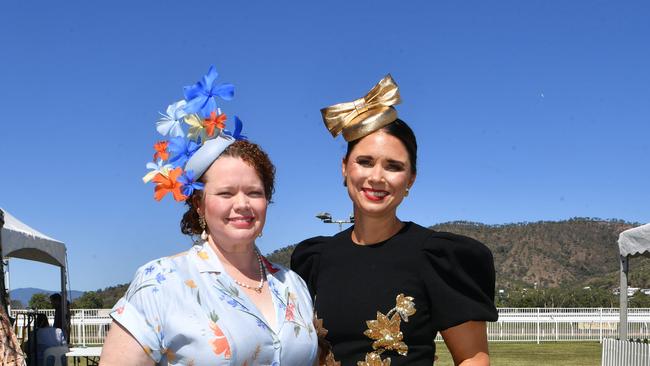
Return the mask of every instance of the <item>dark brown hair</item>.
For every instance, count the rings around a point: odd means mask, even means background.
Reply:
[[[266,199],[270,202],[274,191],[275,168],[267,154],[256,144],[248,141],[239,140],[230,145],[223,151],[219,157],[227,156],[241,159],[249,165],[254,168],[263,184]],[[203,194],[203,190],[195,190],[191,196],[186,199],[187,210],[184,214],[180,223],[182,233],[188,235],[199,235],[203,230],[200,226],[196,203],[202,199]],[[204,175],[198,180],[204,182]]]

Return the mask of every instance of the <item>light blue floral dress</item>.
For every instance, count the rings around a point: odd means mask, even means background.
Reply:
[[[271,327],[256,307],[226,272],[212,248],[207,244],[193,246],[190,250],[177,255],[152,261],[139,268],[125,296],[118,301],[111,313],[112,318],[129,331],[158,365],[233,365],[242,366],[265,365],[312,365],[317,355],[317,336],[312,323],[313,313],[311,300],[307,289],[302,279],[292,271],[264,260],[276,316],[276,327]]]

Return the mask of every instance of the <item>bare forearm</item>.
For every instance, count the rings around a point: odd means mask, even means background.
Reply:
[[[100,366],[154,366],[153,360],[147,355],[142,347],[125,328],[113,321],[105,341],[100,359]]]
[[[481,352],[478,353],[472,357],[464,360],[459,363],[455,365],[462,366],[489,366],[490,364],[489,355],[485,353]]]

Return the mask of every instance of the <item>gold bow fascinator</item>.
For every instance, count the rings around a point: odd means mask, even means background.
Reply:
[[[397,111],[393,106],[401,103],[398,86],[389,73],[381,80],[363,97],[353,101],[341,103],[325,108],[321,109],[324,122],[327,128],[334,137],[338,135],[342,132],[345,140],[349,142],[365,136],[389,124],[397,119]]]

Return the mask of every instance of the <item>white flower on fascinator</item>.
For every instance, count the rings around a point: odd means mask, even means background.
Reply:
[[[166,114],[160,113],[162,117],[156,124],[156,128],[159,133],[163,135],[168,135],[168,134],[172,137],[183,137],[184,133],[182,129],[180,121],[187,113],[183,109],[186,105],[186,100],[181,100],[172,104],[167,107]]]
[[[174,167],[170,164],[163,164],[163,160],[158,160],[157,163],[152,162],[146,163],[146,168],[150,170],[142,179],[145,184],[152,180],[154,176],[155,176],[159,173],[165,176],[168,176],[169,171]]]

